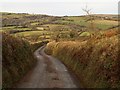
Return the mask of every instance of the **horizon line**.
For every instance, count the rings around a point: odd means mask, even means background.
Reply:
[[[9,12],[5,11],[0,11],[0,13],[7,13],[20,14],[24,14],[37,15],[42,15],[55,16],[83,16],[87,14],[74,15],[54,15],[50,14],[38,13],[34,13],[22,12],[15,12],[7,11]],[[117,13],[118,14],[115,13],[95,13],[90,15],[120,15]]]

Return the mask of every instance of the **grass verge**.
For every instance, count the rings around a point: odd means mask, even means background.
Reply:
[[[114,35],[116,36],[102,38],[100,39],[92,39],[88,41],[81,42],[73,41],[56,42],[52,42],[48,44],[45,51],[49,54],[50,54],[56,57],[60,60],[69,68],[76,74],[83,84],[85,88],[120,88],[120,59],[119,61],[120,56],[118,55],[119,51],[119,47],[117,46],[120,46],[118,42],[118,35]]]

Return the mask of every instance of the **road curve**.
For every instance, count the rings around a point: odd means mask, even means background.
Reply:
[[[45,45],[41,47],[34,52],[34,54],[37,59],[37,63],[35,67],[27,74],[25,75],[15,87],[16,88],[79,88],[79,87],[75,78],[74,76],[69,73],[66,67],[57,59],[49,55],[45,54],[44,49],[45,49]]]

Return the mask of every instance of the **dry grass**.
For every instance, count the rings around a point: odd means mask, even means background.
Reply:
[[[118,46],[120,46],[118,42],[118,36],[120,35],[113,35],[115,36],[100,38],[102,39],[94,39],[92,38],[91,40],[82,42],[71,41],[67,42],[52,42],[47,45],[46,52],[49,54],[51,54],[58,58],[69,68],[78,76],[81,81],[81,78],[83,83],[84,81],[84,87],[91,88],[103,88],[112,87],[112,88],[116,87],[120,87],[120,72],[119,74],[120,68],[120,64],[119,66],[120,61],[119,59],[120,57],[118,56],[119,50]]]
[[[112,25],[118,25],[118,21],[106,20],[94,20],[95,23],[99,24]]]

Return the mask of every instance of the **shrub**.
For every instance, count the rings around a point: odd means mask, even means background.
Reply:
[[[29,43],[19,38],[14,37],[9,35],[10,34],[3,33],[3,38],[2,42],[3,46],[2,49],[3,47],[2,54],[3,55],[2,59],[3,57],[2,61],[3,81],[2,79],[3,83],[3,88],[7,88],[12,87],[12,85],[18,81],[21,77],[23,77],[26,72],[30,70],[31,66],[32,68],[36,61],[34,58],[33,53],[29,44]]]
[[[79,36],[86,37],[84,36],[88,36],[92,35],[88,32],[84,32],[79,35]]]
[[[42,42],[31,43],[32,50],[34,51],[40,47],[48,43],[50,41],[40,41]]]
[[[88,41],[80,42],[75,41],[57,42],[52,42],[48,44],[45,51],[49,54],[51,54],[56,57],[60,60],[77,75],[79,79],[82,83],[81,86],[83,83],[83,87],[88,88],[107,88],[109,87],[116,88],[120,87],[120,72],[119,74],[120,68],[120,56],[118,56],[119,50],[118,46],[120,46],[118,42],[118,36],[114,36],[112,37],[107,37],[100,39]]]

